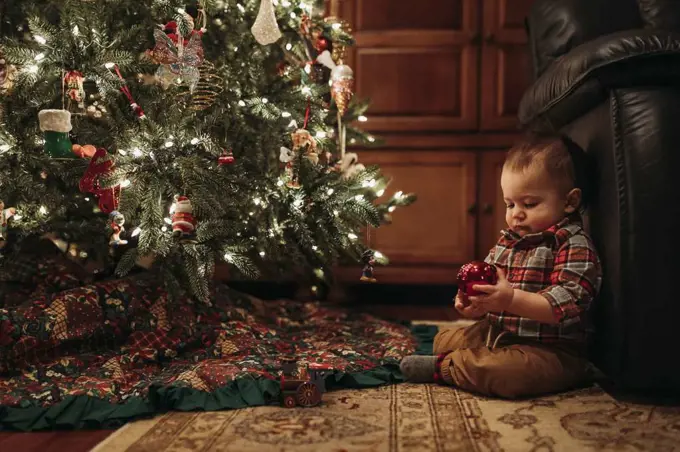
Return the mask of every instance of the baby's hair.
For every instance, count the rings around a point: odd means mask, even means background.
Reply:
[[[514,171],[523,171],[535,164],[541,164],[550,177],[566,193],[574,188],[580,188],[582,193],[579,210],[584,210],[590,201],[591,191],[590,186],[591,182],[590,172],[592,168],[589,158],[585,151],[568,137],[563,135],[530,133],[524,139],[516,144],[508,151],[504,166]]]

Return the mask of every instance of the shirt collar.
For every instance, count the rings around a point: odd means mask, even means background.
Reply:
[[[554,239],[558,244],[566,239],[572,233],[565,228],[571,224],[579,227],[581,222],[579,214],[573,214],[566,217],[559,222],[550,227],[544,231],[528,234],[522,237],[517,233],[509,229],[504,229],[500,232],[505,240],[511,243],[517,243],[524,242],[528,244],[540,243]]]

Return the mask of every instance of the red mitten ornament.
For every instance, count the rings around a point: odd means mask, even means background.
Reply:
[[[79,183],[79,188],[81,192],[94,194],[98,199],[99,209],[104,213],[109,214],[118,209],[118,204],[120,197],[121,185],[103,188],[101,185],[100,177],[110,175],[114,167],[114,161],[104,148],[98,148],[93,156],[85,173]]]
[[[484,294],[473,289],[473,285],[495,285],[497,282],[497,278],[496,267],[481,261],[473,261],[462,266],[458,273],[457,278],[458,288],[460,292],[468,296],[474,296]]]

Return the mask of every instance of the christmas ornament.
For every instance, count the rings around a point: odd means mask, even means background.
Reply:
[[[339,30],[349,35],[352,33],[352,29],[348,22],[339,18],[333,15],[323,19],[326,24],[331,24],[331,27],[335,30]],[[343,45],[337,41],[333,42],[332,49],[332,59],[340,64],[345,59],[346,55],[347,46]]]
[[[17,72],[16,66],[7,63],[1,52],[0,53],[0,93],[9,93],[12,89]]]
[[[340,115],[344,115],[346,111],[353,94],[354,77],[352,69],[348,65],[341,64],[332,69],[330,82],[331,86],[331,94],[337,106]]]
[[[106,150],[102,148],[98,148],[91,160],[85,173],[79,183],[79,188],[81,192],[94,194],[98,199],[99,209],[107,215],[118,209],[121,187],[118,185],[111,187],[101,187],[101,178],[109,176],[113,171],[115,163],[112,156],[109,155]]]
[[[314,164],[317,164],[319,160],[317,146],[317,142],[308,130],[301,128],[292,133],[293,153],[298,154],[302,151],[304,151],[304,155],[308,160]]]
[[[16,209],[11,207],[6,209],[4,202],[0,199],[0,251],[5,247],[7,238],[8,225],[10,220],[16,213]]]
[[[473,261],[462,266],[457,275],[458,290],[468,296],[481,295],[482,293],[473,289],[473,285],[494,285],[497,281],[497,275],[495,266],[486,263],[482,261]]]
[[[95,146],[91,145],[86,145],[82,146],[77,144],[72,144],[72,153],[81,158],[91,158],[95,155],[96,151]]]
[[[199,79],[193,91],[188,88],[179,90],[179,98],[188,98],[189,107],[191,110],[200,111],[207,109],[213,105],[217,97],[224,89],[224,83],[222,78],[218,75],[214,65],[205,59],[199,68]]]
[[[118,77],[122,81],[122,85],[120,91],[124,93],[130,103],[131,108],[135,114],[140,120],[146,118],[145,114],[141,107],[137,104],[133,97],[129,88],[117,65],[114,64],[105,66],[109,69],[113,69]]]
[[[127,240],[121,240],[120,235],[126,230],[124,229],[125,217],[119,211],[114,211],[109,214],[110,224],[112,231],[111,237],[110,238],[109,245],[114,247],[128,244]]]
[[[45,150],[50,157],[62,159],[67,158],[76,158],[72,151],[72,144],[69,137],[69,133],[72,129],[71,118],[71,113],[66,110],[41,110],[38,115],[40,125],[40,129],[44,132]]]
[[[362,257],[362,261],[364,264],[360,281],[369,282],[378,282],[374,276],[375,254],[373,250],[368,249],[363,253]]]
[[[73,70],[66,73],[63,80],[67,104],[67,109],[71,114],[82,115],[85,113],[85,104],[84,77],[81,72]]]
[[[107,112],[106,108],[101,101],[102,101],[102,96],[99,94],[89,94],[86,105],[86,112],[87,116],[92,118],[99,119],[103,117]]]
[[[195,240],[195,231],[197,223],[193,214],[192,206],[190,200],[185,196],[178,196],[175,203],[175,208],[171,219],[173,236],[180,239],[181,241],[192,242]]]
[[[329,47],[329,43],[327,39],[323,37],[319,37],[316,41],[314,46],[316,50],[320,53],[328,49]]]
[[[218,158],[218,165],[221,166],[230,165],[234,163],[235,159],[231,150],[225,150],[223,154],[219,157]]]
[[[365,170],[365,166],[358,162],[358,155],[355,153],[346,153],[344,157],[335,165],[334,169],[342,174],[343,179],[348,179],[352,177],[358,173]]]
[[[291,150],[285,147],[280,147],[280,156],[279,160],[285,164],[286,185],[290,188],[300,188],[297,175],[295,171],[294,165],[295,153]]]
[[[277,23],[272,0],[261,0],[257,17],[251,29],[251,31],[257,42],[262,45],[267,45],[276,42],[282,35]]]
[[[200,78],[200,72],[198,68],[204,60],[204,53],[201,40],[205,29],[205,14],[202,15],[204,22],[202,30],[191,30],[188,36],[184,36],[179,29],[176,22],[171,22],[165,25],[164,29],[154,29],[155,47],[148,53],[152,61],[160,65],[155,75],[164,87],[174,84],[180,85],[186,84],[192,94]],[[193,17],[186,15],[186,20],[193,26]]]

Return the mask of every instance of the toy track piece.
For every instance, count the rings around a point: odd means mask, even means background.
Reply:
[[[305,407],[309,407],[314,406],[320,403],[321,399],[321,395],[316,385],[309,382],[305,382],[300,385],[297,390],[297,400],[300,405]]]
[[[292,408],[296,406],[296,401],[294,396],[292,395],[288,395],[284,397],[284,406],[287,408]]]

